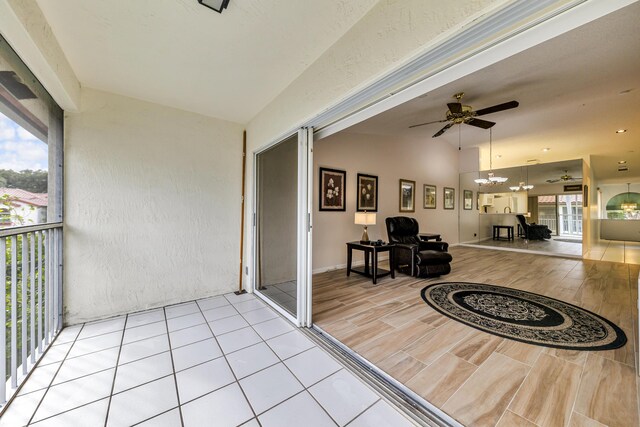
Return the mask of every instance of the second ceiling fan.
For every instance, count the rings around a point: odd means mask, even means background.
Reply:
[[[440,136],[455,124],[466,124],[485,129],[489,129],[497,123],[489,121],[476,118],[476,117],[518,107],[519,103],[515,100],[474,111],[472,107],[461,103],[464,92],[460,92],[453,96],[458,102],[447,103],[448,109],[445,119],[428,122],[409,126],[409,129],[434,123],[449,122],[433,136],[434,138]]]

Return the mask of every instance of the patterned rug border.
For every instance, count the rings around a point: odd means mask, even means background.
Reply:
[[[442,282],[429,284],[421,290],[421,296],[424,302],[441,314],[453,320],[464,324],[478,330],[497,336],[531,345],[568,350],[591,351],[604,351],[616,349],[625,346],[628,340],[624,331],[614,323],[606,318],[598,314],[579,306],[551,297],[527,291],[490,284],[459,281],[461,282]],[[512,336],[481,326],[469,321],[456,317],[447,311],[436,305],[430,302],[426,296],[426,292],[431,288],[441,285],[452,285],[454,284],[471,285],[475,286],[496,288],[547,299],[573,308],[586,313],[600,320],[610,326],[615,332],[617,337],[615,341],[609,344],[602,346],[581,347],[572,345],[574,343],[561,344],[557,344],[542,342],[537,342],[530,340]]]

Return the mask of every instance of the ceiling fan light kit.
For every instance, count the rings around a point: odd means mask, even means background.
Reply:
[[[562,182],[575,181],[581,181],[583,177],[572,177],[572,176],[568,174],[568,169],[564,169],[564,175],[563,175],[556,179],[549,179],[545,181],[548,183],[554,183],[562,181]]]

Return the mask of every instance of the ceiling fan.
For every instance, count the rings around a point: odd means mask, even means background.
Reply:
[[[455,124],[466,124],[485,129],[489,129],[497,123],[489,121],[476,118],[476,117],[518,107],[519,103],[516,101],[512,101],[496,105],[475,111],[472,107],[461,103],[464,92],[460,92],[453,96],[458,102],[447,103],[448,109],[445,119],[428,122],[409,126],[409,128],[413,128],[435,123],[449,122],[443,128],[433,135],[434,138],[440,136]]]
[[[562,181],[562,182],[577,181],[581,181],[583,177],[572,177],[572,176],[568,174],[568,170],[564,169],[564,175],[563,175],[556,179],[549,179],[545,181],[548,183],[554,183]]]

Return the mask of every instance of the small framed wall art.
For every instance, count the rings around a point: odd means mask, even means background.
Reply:
[[[415,181],[400,179],[399,182],[399,212],[415,212]]]
[[[473,191],[471,190],[464,190],[463,193],[463,209],[466,210],[472,210],[473,204]]]
[[[423,189],[423,207],[426,209],[436,209],[436,186],[432,185],[424,184]]]
[[[346,200],[345,193],[346,171],[324,168],[320,167],[319,170],[320,179],[319,180],[319,211],[346,211],[345,200]]]
[[[357,173],[357,211],[377,212],[378,208],[378,177],[376,176]]]
[[[443,194],[443,205],[444,209],[454,210],[455,206],[455,190],[454,188],[444,187]]]

